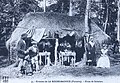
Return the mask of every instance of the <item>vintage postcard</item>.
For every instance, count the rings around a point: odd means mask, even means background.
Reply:
[[[0,0],[0,83],[120,83],[120,0]]]

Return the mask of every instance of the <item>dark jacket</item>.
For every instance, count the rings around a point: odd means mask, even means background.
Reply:
[[[17,53],[18,57],[23,59],[25,56],[26,44],[24,40],[22,39],[21,38],[18,42],[17,47]]]
[[[92,60],[93,64],[96,64],[96,53],[95,55],[96,49],[95,44],[94,44],[93,48],[89,42],[86,47],[87,55],[87,60]]]

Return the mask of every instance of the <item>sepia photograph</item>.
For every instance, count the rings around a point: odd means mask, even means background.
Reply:
[[[120,0],[0,0],[0,83],[120,83]]]

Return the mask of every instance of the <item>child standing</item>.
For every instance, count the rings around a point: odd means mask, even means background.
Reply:
[[[100,58],[99,58],[97,63],[97,67],[104,68],[110,68],[110,62],[109,58],[107,54],[108,53],[108,49],[106,44],[103,44],[103,49],[101,49],[101,54]]]
[[[38,50],[37,43],[38,42],[34,41],[30,43],[32,43],[32,46],[28,48],[26,52],[27,56],[26,55],[24,60],[26,61],[24,61],[25,65],[25,68],[26,72],[25,73],[30,76],[33,75],[33,71],[39,70],[38,56],[37,53],[38,55]]]

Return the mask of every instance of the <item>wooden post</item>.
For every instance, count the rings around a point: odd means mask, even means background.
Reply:
[[[58,39],[54,40],[56,41],[55,44],[55,66],[57,63],[57,53],[58,43]]]
[[[39,62],[40,64],[41,65],[42,65],[42,61],[41,56],[43,56],[39,54],[40,58]]]

